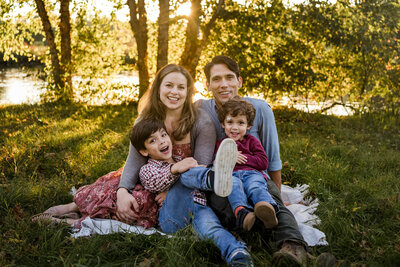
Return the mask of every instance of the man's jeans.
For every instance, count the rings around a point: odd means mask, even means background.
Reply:
[[[242,206],[252,209],[252,208],[248,203],[248,199],[252,201],[253,205],[261,201],[267,202],[274,206],[276,212],[278,212],[278,208],[277,204],[272,197],[268,191],[267,184],[265,179],[261,172],[254,170],[240,170],[233,173],[233,186],[232,193],[228,197],[230,203],[234,212],[237,207]]]
[[[192,222],[194,230],[198,233],[201,238],[210,239],[215,243],[220,250],[222,255],[228,264],[232,262],[232,256],[238,251],[248,250],[245,244],[236,240],[234,236],[222,226],[218,218],[210,207],[195,203],[192,198],[193,188],[185,187],[179,179],[168,192],[166,198],[158,215],[159,225],[162,231],[168,233],[173,233]],[[190,180],[185,178],[186,172],[180,176],[186,180]],[[193,221],[191,220],[191,216],[193,217]]]
[[[273,245],[278,248],[281,247],[284,241],[294,241],[302,244],[306,247],[307,246],[299,230],[298,225],[292,213],[287,208],[282,201],[280,192],[275,183],[271,180],[267,180],[267,185],[269,193],[277,204],[279,212],[276,215],[278,219],[278,226],[273,229],[274,230],[267,229],[261,224],[254,230],[258,230],[266,240],[272,241]],[[205,177],[209,169],[202,167],[195,167],[184,173],[186,175],[181,175],[180,181],[187,187],[210,191],[211,189],[207,186],[206,179],[200,179]],[[220,201],[224,201],[225,198],[220,198]],[[228,200],[226,205],[229,205]]]

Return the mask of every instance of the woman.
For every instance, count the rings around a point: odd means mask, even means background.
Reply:
[[[192,98],[194,91],[194,84],[191,76],[184,68],[170,63],[158,72],[151,87],[140,101],[139,106],[139,120],[145,118],[155,118],[163,121],[174,144],[173,153],[184,157],[193,156],[200,165],[209,165],[212,161],[216,137],[215,126],[206,112],[200,109],[195,108],[192,102]],[[169,232],[173,232],[185,226],[189,219],[188,210],[192,201],[191,196],[191,189],[186,188],[179,181],[170,189],[169,193],[164,192],[156,196],[156,201],[163,204],[159,214],[159,224],[162,230]],[[126,161],[117,193],[117,217],[122,221],[128,222],[135,219],[135,213],[138,209],[138,203],[128,190],[133,188],[137,182],[139,169],[147,160],[137,152],[130,143],[129,155]]]
[[[139,102],[139,120],[146,118],[153,118],[163,121],[174,144],[173,149],[173,154],[185,157],[193,156],[199,164],[207,165],[211,163],[213,155],[216,137],[216,133],[214,125],[207,113],[200,109],[195,108],[192,102],[192,98],[194,91],[194,85],[192,77],[183,67],[173,64],[169,64],[160,69],[156,75],[152,85]],[[93,184],[80,188],[74,198],[74,202],[53,207],[38,215],[34,216],[33,220],[49,219],[55,221],[61,221],[57,218],[72,212],[80,211],[84,216],[97,217],[113,217],[128,223],[137,222],[139,213],[144,213],[143,209],[154,209],[154,205],[147,200],[151,197],[140,186],[136,186],[138,179],[138,174],[141,167],[146,162],[146,158],[139,154],[130,143],[129,154],[121,175],[121,170],[110,173],[100,178]],[[170,190],[170,194],[163,192],[157,195],[155,199],[162,207],[159,213],[160,226],[164,231],[173,232],[185,226],[189,216],[187,211],[191,202],[191,190],[177,182]],[[153,226],[146,220],[141,226]],[[70,223],[77,222],[75,218],[66,221]],[[166,197],[169,204],[162,205]],[[115,188],[119,181],[118,190],[115,194]],[[136,189],[132,194],[131,189]]]

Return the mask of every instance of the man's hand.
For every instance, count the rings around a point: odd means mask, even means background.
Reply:
[[[117,192],[117,200],[116,202],[117,206],[117,210],[116,215],[117,217],[120,221],[129,223],[133,221],[138,218],[134,211],[138,212],[139,211],[139,207],[137,202],[135,198],[130,194],[126,188],[119,188]]]
[[[156,195],[155,199],[159,206],[160,207],[161,207],[166,198],[166,197],[168,190],[163,192],[162,192]]]
[[[237,162],[235,163],[240,164],[245,164],[247,161],[247,157],[244,155],[243,155],[241,151],[238,151]]]
[[[188,157],[172,165],[171,169],[171,173],[173,174],[177,174],[182,173],[190,169],[191,168],[198,166],[198,164],[196,160],[192,157]]]

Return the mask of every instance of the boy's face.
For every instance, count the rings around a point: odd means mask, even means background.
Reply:
[[[242,77],[237,77],[235,73],[228,68],[225,64],[217,64],[210,68],[210,81],[206,83],[208,90],[212,92],[216,102],[219,106],[223,104],[229,100],[234,96],[238,95],[238,90],[242,85]]]
[[[148,157],[152,158],[150,159],[166,161],[172,158],[172,143],[170,138],[168,134],[165,130],[166,129],[160,129],[153,133],[152,133],[150,137],[146,139],[144,143],[145,148],[143,151],[143,149],[139,151],[143,156]]]
[[[247,130],[251,128],[251,126],[248,126],[247,118],[246,115],[239,115],[235,117],[234,117],[230,114],[228,114],[225,118],[223,124],[222,122],[222,127],[224,128],[226,136],[236,141],[238,140],[242,140],[245,135]]]

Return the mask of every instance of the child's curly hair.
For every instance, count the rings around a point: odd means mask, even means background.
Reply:
[[[243,99],[239,96],[234,96],[233,98],[229,100],[221,106],[223,107],[218,110],[218,118],[221,123],[223,123],[227,115],[231,115],[231,116],[235,117],[239,115],[245,115],[247,119],[248,126],[252,126],[255,116],[255,109],[251,103]]]

